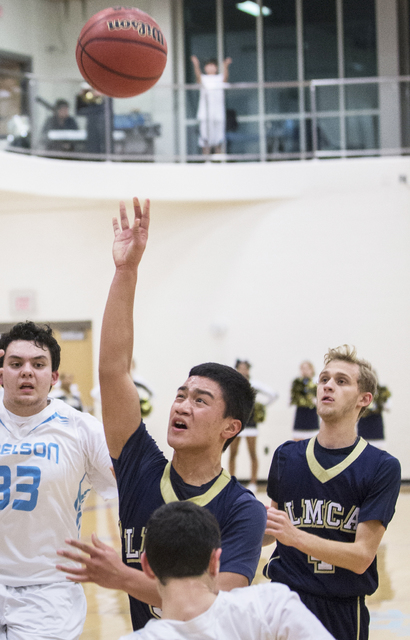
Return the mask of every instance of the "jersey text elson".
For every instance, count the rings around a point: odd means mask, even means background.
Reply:
[[[2,445],[0,455],[8,455],[12,454],[21,455],[33,455],[50,460],[54,459],[57,465],[59,462],[59,445],[55,443],[48,443],[47,445],[43,442],[37,442],[35,443],[28,443],[14,444],[6,443]]]

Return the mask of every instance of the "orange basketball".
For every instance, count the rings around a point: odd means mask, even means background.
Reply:
[[[152,17],[136,8],[117,6],[100,11],[90,18],[81,30],[76,49],[76,59],[81,74],[90,85],[105,95],[118,98],[131,97],[147,91],[159,80],[165,67],[167,58],[167,44],[161,29]]]

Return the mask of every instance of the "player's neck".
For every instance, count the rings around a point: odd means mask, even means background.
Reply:
[[[216,582],[208,575],[197,578],[170,579],[166,585],[160,585],[158,587],[162,600],[162,618],[184,621],[191,620],[205,612],[211,607],[217,596]]]
[[[180,451],[175,451],[172,460],[172,466],[185,483],[195,486],[200,486],[207,483],[220,474],[222,469],[220,452],[213,455],[204,452]]]
[[[317,440],[321,446],[331,449],[336,449],[348,447],[353,445],[357,437],[356,422],[351,420],[341,421],[337,423],[338,424],[326,422],[322,420],[320,424],[320,428]]]
[[[47,407],[48,403],[48,398],[41,402],[26,406],[22,404],[11,401],[4,396],[3,401],[4,406],[6,410],[15,415],[22,418],[28,418],[37,414]]]

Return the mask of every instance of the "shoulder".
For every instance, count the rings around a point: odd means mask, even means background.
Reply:
[[[368,443],[364,451],[369,459],[371,460],[372,464],[377,465],[376,468],[378,472],[381,470],[389,471],[393,474],[397,474],[401,475],[401,466],[399,460],[388,452]]]
[[[250,526],[254,527],[259,525],[264,528],[266,524],[266,509],[262,502],[257,499],[254,494],[244,487],[233,477],[227,488],[226,499],[223,506],[224,517],[230,520],[234,519],[238,521],[248,521]]]

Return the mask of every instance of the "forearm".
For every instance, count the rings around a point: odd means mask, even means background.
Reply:
[[[349,570],[357,574],[362,574],[368,567],[371,563],[374,557],[369,551],[363,543],[357,541],[350,543],[324,539],[312,534],[306,532],[300,529],[296,529],[294,544],[291,545],[311,557],[326,563]]]
[[[130,373],[133,348],[133,313],[137,272],[129,269],[123,268],[116,270],[110,289],[104,313],[101,334],[100,358],[99,371],[101,384],[106,378],[110,379],[120,373]]]
[[[147,604],[157,607],[161,607],[162,602],[157,589],[155,581],[139,570],[133,569],[124,565],[125,569],[122,576],[121,585],[119,588],[134,598]]]

